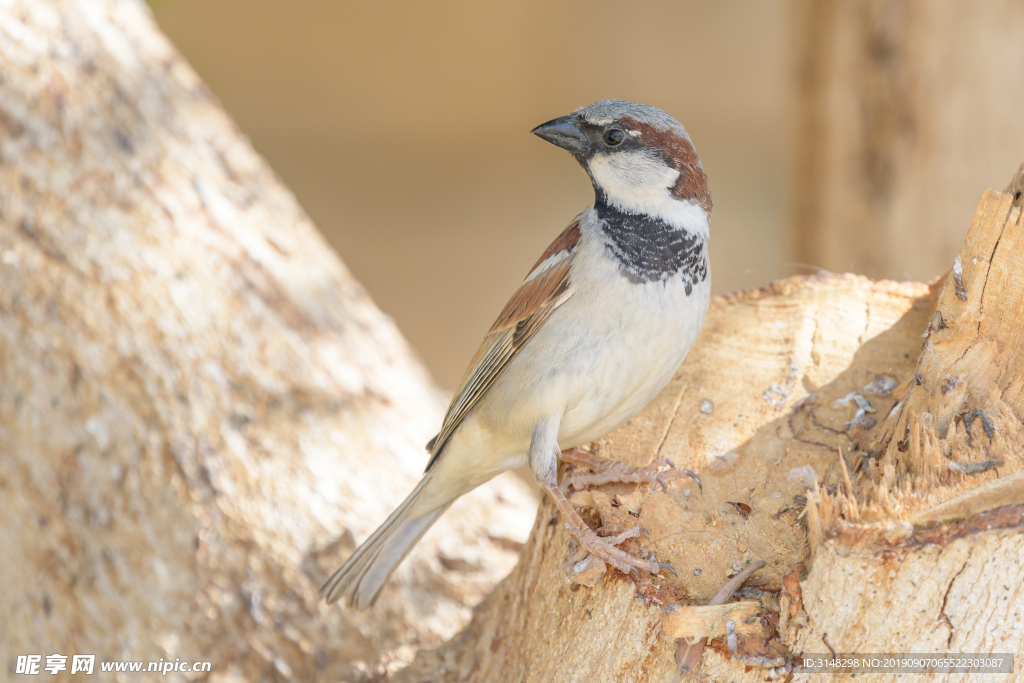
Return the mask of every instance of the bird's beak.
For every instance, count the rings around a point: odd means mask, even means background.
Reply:
[[[588,139],[576,124],[574,116],[569,115],[552,120],[533,129],[532,133],[545,140],[576,155],[584,155],[588,148]]]

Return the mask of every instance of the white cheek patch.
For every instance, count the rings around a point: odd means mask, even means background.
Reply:
[[[621,153],[606,155],[595,155],[590,162],[591,173],[608,195],[626,201],[633,197],[649,196],[653,193],[662,193],[667,194],[678,178],[679,172],[665,164],[662,160],[644,152]]]
[[[624,211],[661,218],[678,227],[692,229],[699,224],[698,232],[707,233],[707,213],[693,201],[681,201],[671,195],[671,189],[679,178],[680,172],[667,165],[659,156],[642,151],[595,155],[589,162],[589,170],[595,182],[604,192],[611,204]]]
[[[679,176],[679,172],[665,164],[662,160],[644,152],[630,152],[607,155],[596,155],[590,162],[590,170],[595,180],[605,192],[609,199],[619,202],[625,207],[646,213],[653,213],[655,206],[672,199],[669,192]]]

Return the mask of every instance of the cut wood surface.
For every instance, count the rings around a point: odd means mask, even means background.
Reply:
[[[591,588],[574,581],[573,566],[562,566],[572,544],[549,502],[545,502],[520,564],[477,611],[467,630],[438,650],[422,654],[395,681],[673,681],[675,645],[660,636],[682,605],[705,605],[732,575],[759,559],[768,565],[748,578],[739,597],[760,602],[758,613],[771,628],[759,634],[714,637],[694,674],[695,680],[759,681],[795,653],[843,652],[1024,652],[1024,601],[1021,397],[1021,331],[1024,327],[1024,240],[1017,184],[1000,193],[985,193],[952,275],[930,286],[835,275],[796,278],[715,299],[700,338],[669,387],[629,424],[591,447],[598,455],[642,466],[661,456],[699,473],[704,493],[690,480],[675,480],[666,492],[611,485],[572,497],[596,525],[621,526],[639,522],[651,535],[627,541],[626,550],[670,563],[679,573],[631,578],[610,570]],[[822,680],[822,674],[793,674],[796,680]]]
[[[144,4],[135,0],[25,1],[0,4],[0,519],[0,670],[7,671],[19,654],[94,653],[99,660],[210,661],[210,681],[353,680],[406,663],[418,647],[437,645],[467,623],[473,606],[512,568],[535,513],[535,500],[512,475],[459,501],[399,571],[373,614],[330,609],[317,604],[317,587],[411,490],[427,462],[423,446],[442,419],[444,400],[405,341],[338,260],[287,191],[156,27]]]

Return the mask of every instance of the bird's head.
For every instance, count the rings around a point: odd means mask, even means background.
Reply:
[[[626,212],[654,216],[679,224],[702,218],[705,222],[713,207],[706,174],[686,130],[672,117],[656,107],[618,100],[603,100],[538,126],[532,133],[572,153],[591,177],[599,203],[604,202]]]

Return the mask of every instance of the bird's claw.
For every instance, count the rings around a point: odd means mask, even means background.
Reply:
[[[700,478],[697,474],[692,471],[688,469],[683,469],[681,473],[691,478],[696,482],[701,493],[703,493],[702,482]]]
[[[677,572],[670,565],[666,563],[661,562],[657,562],[657,564],[660,569],[664,569],[672,573],[673,575],[678,576]]]

